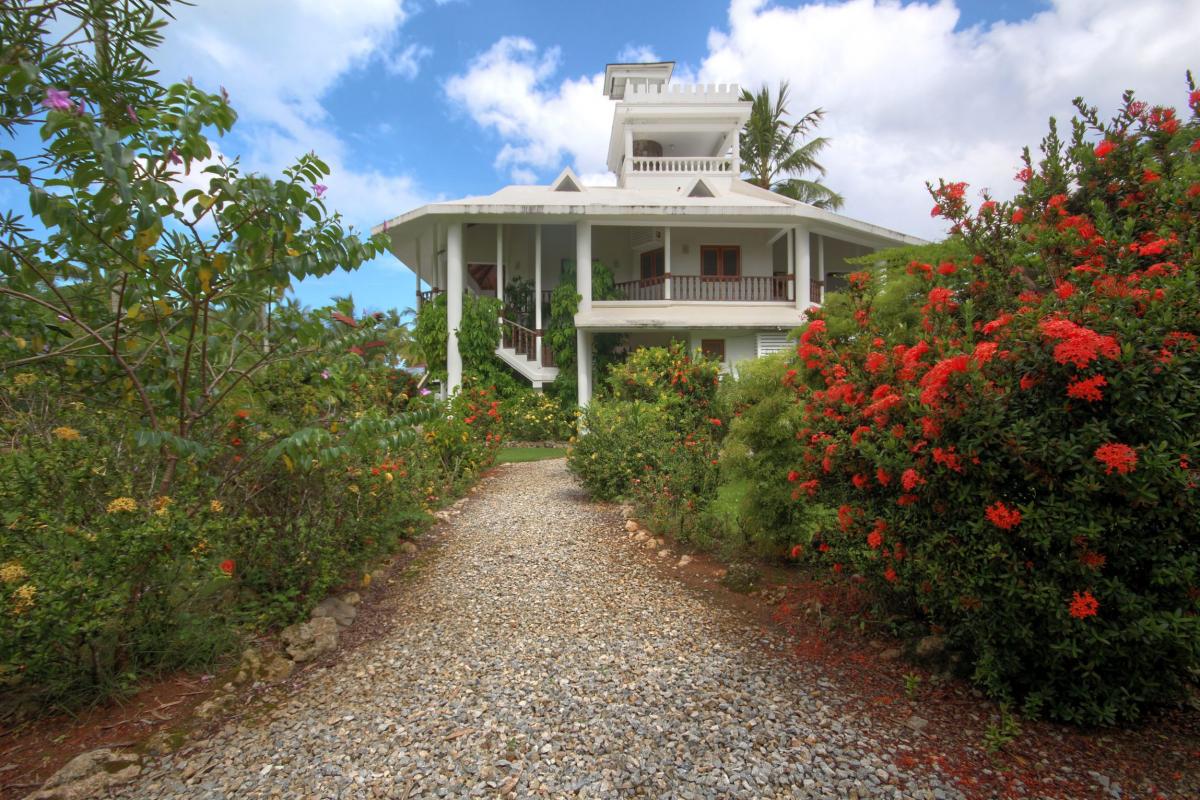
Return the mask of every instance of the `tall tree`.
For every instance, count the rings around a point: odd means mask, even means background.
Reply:
[[[749,182],[780,194],[818,207],[836,210],[842,206],[845,198],[817,180],[811,180],[801,177],[807,173],[825,174],[825,169],[817,160],[817,155],[830,143],[827,137],[807,138],[819,124],[824,115],[823,109],[816,108],[794,123],[788,121],[788,83],[782,80],[773,101],[765,83],[755,95],[743,89],[742,100],[752,102],[752,113],[741,134],[740,145],[741,164]]]

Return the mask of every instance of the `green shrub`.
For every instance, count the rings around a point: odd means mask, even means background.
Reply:
[[[593,402],[583,414],[581,434],[569,453],[568,463],[591,495],[603,499],[629,498],[641,506],[659,531],[685,540],[695,535],[697,522],[715,495],[719,476],[717,456],[725,424],[716,402],[720,366],[710,358],[689,355],[681,343],[665,348],[644,348],[633,352],[624,363],[612,366],[607,385],[607,396]]]
[[[844,573],[860,573],[881,594],[940,630],[965,654],[976,682],[997,699],[1022,703],[1025,713],[1104,725],[1135,718],[1150,704],[1179,701],[1200,666],[1200,471],[1200,148],[1200,95],[1192,87],[1190,121],[1127,97],[1120,113],[1108,124],[1082,103],[1069,143],[1050,132],[1037,165],[1026,152],[1021,191],[1011,204],[985,199],[975,211],[967,203],[964,183],[932,187],[937,213],[950,220],[963,257],[938,262],[915,253],[908,270],[924,287],[917,338],[873,316],[882,288],[867,273],[853,277],[849,301],[857,330],[836,335],[820,316],[805,329],[792,368],[779,377],[794,389],[801,416],[792,423],[801,448],[774,475],[778,486],[838,508],[838,521],[822,540],[820,558]]]
[[[564,409],[564,404],[550,395],[530,389],[524,388],[510,392],[502,401],[500,408],[504,418],[505,438],[510,441],[534,442],[547,441],[565,442],[574,434],[576,417],[574,403]]]

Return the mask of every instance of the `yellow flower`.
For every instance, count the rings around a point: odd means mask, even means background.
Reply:
[[[13,614],[20,614],[26,611],[34,605],[34,599],[37,592],[36,586],[30,583],[25,583],[19,587],[14,591],[12,596],[13,602]]]
[[[154,513],[158,516],[165,516],[169,513],[169,509],[173,502],[172,498],[165,496],[161,496],[156,499],[154,505],[155,511]]]
[[[79,431],[73,428],[65,426],[60,426],[52,430],[52,434],[58,439],[66,441],[76,441],[82,438]]]
[[[120,497],[111,501],[106,508],[107,513],[130,512],[137,511],[138,505],[135,499],[128,497]]]
[[[204,554],[208,549],[208,542],[204,539],[200,539],[191,550],[192,555],[196,555],[196,556]]]
[[[26,372],[14,375],[13,382],[16,386],[21,387],[32,385],[37,382],[37,374]]]
[[[221,513],[224,509],[223,503],[218,499],[212,499],[209,504],[209,510],[214,513]]]
[[[17,583],[23,580],[27,575],[25,568],[19,562],[13,561],[0,565],[0,582],[8,584]]]
[[[354,494],[359,494],[359,487],[355,484],[351,484],[347,487],[349,491]]]
[[[391,472],[387,472],[386,474],[385,472],[385,479],[388,483],[393,481],[393,475]]]

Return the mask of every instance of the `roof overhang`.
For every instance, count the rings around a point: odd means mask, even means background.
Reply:
[[[628,83],[641,83],[666,84],[671,78],[675,61],[663,62],[631,63],[613,63],[606,66],[603,91],[605,95],[614,100],[622,100]]]

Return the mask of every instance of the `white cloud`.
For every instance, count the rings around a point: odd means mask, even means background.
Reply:
[[[602,73],[566,78],[555,84],[553,79],[560,63],[560,51],[557,47],[540,52],[534,42],[522,37],[505,37],[471,61],[466,71],[450,78],[444,87],[450,99],[461,106],[481,127],[495,131],[504,141],[495,161],[497,168],[508,169],[515,180],[531,171],[554,171],[566,160],[579,174],[605,172],[607,140],[612,118],[612,105],[602,94]]]
[[[640,45],[628,44],[618,53],[617,60],[620,63],[640,63],[657,62],[662,60],[651,46],[643,44]]]
[[[709,31],[706,55],[696,69],[680,64],[675,81],[738,82],[749,88],[789,79],[794,113],[821,106],[828,112],[820,131],[834,140],[821,159],[828,169],[827,183],[847,196],[845,213],[919,235],[938,237],[943,227],[930,217],[924,181],[945,177],[1011,195],[1022,145],[1036,145],[1045,134],[1048,116],[1056,115],[1066,131],[1071,99],[1080,95],[1103,109],[1113,109],[1127,87],[1149,102],[1182,104],[1183,74],[1194,54],[1195,31],[1200,30],[1200,3],[1188,0],[1054,0],[1049,8],[1022,21],[958,29],[959,12],[953,0],[901,3],[896,0],[853,0],[784,8],[762,0],[731,0],[725,27]],[[557,47],[541,51],[528,39],[508,37],[499,41],[447,84],[448,95],[480,125],[504,140],[495,163],[514,171],[555,172],[567,162],[580,174],[603,174],[612,110],[601,92],[601,73],[562,79],[556,75],[561,56]],[[621,57],[654,52],[644,46],[626,48]]]
[[[431,55],[433,51],[430,47],[416,43],[410,43],[401,50],[389,56],[385,56],[385,63],[390,73],[411,80],[418,75],[420,68],[420,62]]]
[[[316,151],[331,168],[327,205],[362,230],[402,210],[424,202],[425,197],[409,176],[386,173],[354,164],[349,147],[333,130],[323,100],[344,76],[378,58],[393,72],[404,75],[417,69],[427,49],[415,42],[396,52],[398,32],[408,15],[402,0],[358,0],[348,3],[319,0],[216,0],[193,7],[179,6],[154,59],[165,83],[193,76],[198,86],[210,91],[224,85],[239,116],[232,142],[222,144],[228,150],[239,150],[244,169],[276,173],[306,152]]]
[[[732,0],[726,30],[709,32],[709,53],[698,70],[701,81],[737,81],[750,88],[789,79],[794,113],[822,105],[828,113],[820,131],[834,140],[822,159],[829,171],[827,182],[847,197],[846,213],[922,235],[937,236],[943,228],[929,217],[924,181],[942,178],[970,181],[974,189],[991,188],[1002,196],[1012,195],[1021,146],[1037,144],[1046,133],[1048,116],[1057,115],[1065,131],[1072,98],[1080,95],[1103,108],[1114,109],[1124,89],[1134,87],[1145,100],[1167,103],[1180,101],[1187,59],[1194,56],[1194,32],[1200,29],[1200,4],[1175,0],[1056,0],[1050,8],[1023,21],[956,30],[960,12],[950,0],[924,4],[861,0],[838,4],[781,8],[760,0]]]

